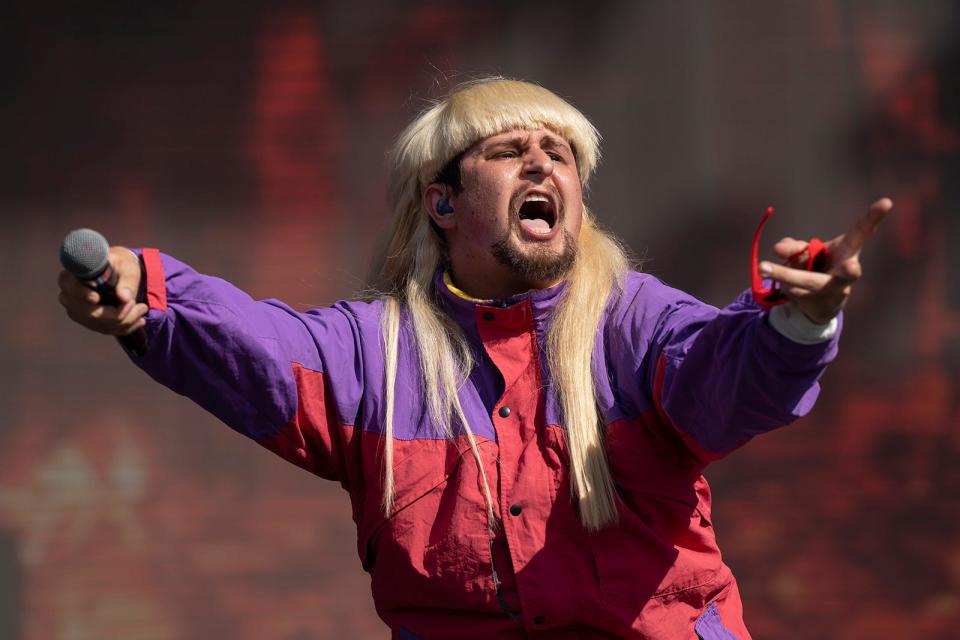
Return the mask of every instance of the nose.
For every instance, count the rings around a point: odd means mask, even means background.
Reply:
[[[552,160],[545,150],[538,147],[533,147],[525,153],[524,174],[533,178],[546,178],[552,174],[554,166]]]

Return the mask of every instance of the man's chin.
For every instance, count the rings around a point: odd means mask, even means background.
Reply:
[[[576,258],[576,245],[571,235],[565,229],[561,234],[561,244],[558,248],[554,243],[539,243],[523,242],[521,247],[510,237],[502,239],[491,246],[492,255],[501,264],[508,267],[519,277],[525,281],[539,287],[548,286],[561,280],[572,268]]]

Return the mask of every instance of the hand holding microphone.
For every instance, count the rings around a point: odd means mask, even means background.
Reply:
[[[61,291],[58,298],[70,318],[88,329],[117,337],[124,346],[138,355],[143,355],[146,349],[145,320],[143,316],[149,311],[146,304],[135,302],[142,276],[139,260],[133,252],[123,247],[110,247],[102,235],[90,229],[78,229],[67,235],[60,249],[60,259],[64,269],[59,276],[58,283]]]

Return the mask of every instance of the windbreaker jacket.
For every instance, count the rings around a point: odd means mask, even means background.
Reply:
[[[594,360],[607,456],[617,491],[619,522],[591,535],[582,528],[571,493],[563,424],[544,354],[545,334],[564,286],[529,292],[504,301],[478,304],[456,294],[437,277],[438,300],[471,342],[477,366],[459,392],[465,415],[475,435],[499,520],[495,534],[489,532],[478,465],[461,430],[448,440],[430,419],[422,395],[414,338],[407,313],[401,313],[394,438],[395,509],[388,518],[383,513],[384,349],[380,329],[383,302],[345,302],[301,313],[275,300],[257,301],[223,280],[202,275],[169,256],[147,248],[140,253],[146,280],[148,351],[133,361],[164,385],[193,399],[228,425],[305,470],[338,482],[350,493],[362,565],[371,575],[375,607],[396,638],[645,638],[748,639],[736,582],[721,558],[712,524],[710,489],[701,473],[706,465],[759,434],[790,422],[810,410],[819,392],[818,379],[836,352],[837,337],[816,345],[800,345],[777,333],[747,294],[720,311],[643,274],[633,272],[608,307],[596,337]]]

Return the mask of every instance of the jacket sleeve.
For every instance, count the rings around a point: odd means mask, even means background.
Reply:
[[[223,279],[202,275],[178,260],[150,248],[139,252],[149,310],[147,317],[147,350],[143,356],[128,354],[137,366],[163,385],[190,398],[233,428],[292,462],[316,474],[348,484],[349,459],[357,448],[354,429],[363,393],[363,359],[360,350],[360,320],[352,307],[344,303],[300,314],[277,300],[256,301]]]
[[[813,345],[794,342],[771,327],[766,313],[753,301],[749,291],[742,293],[733,303],[722,309],[712,307],[651,277],[638,274],[628,285],[620,315],[621,332],[626,338],[619,366],[623,374],[629,373],[640,387],[632,392],[638,404],[649,403],[664,422],[672,426],[697,458],[706,463],[738,448],[754,436],[792,422],[811,411],[820,391],[819,379],[836,354],[840,328],[829,340]]]

